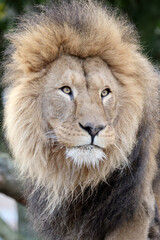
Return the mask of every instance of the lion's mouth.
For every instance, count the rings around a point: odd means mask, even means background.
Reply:
[[[75,146],[71,148],[76,148],[82,150],[89,150],[89,151],[97,149],[102,149],[103,151],[103,148],[97,145],[93,144],[87,144],[85,145]]]
[[[78,146],[70,148],[66,148],[66,158],[67,158],[71,159],[74,163],[76,165],[79,167],[86,166],[88,167],[92,165],[93,167],[98,166],[100,161],[104,161],[106,158],[106,156],[102,148],[98,147],[100,146],[93,145],[89,144],[91,145],[86,145]]]

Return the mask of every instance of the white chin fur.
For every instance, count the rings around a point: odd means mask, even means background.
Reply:
[[[79,147],[67,148],[66,151],[66,158],[70,158],[78,167],[87,166],[87,167],[91,166],[95,167],[99,165],[99,161],[104,161],[102,160],[106,159],[106,156],[102,149],[92,146],[81,146],[83,147]]]

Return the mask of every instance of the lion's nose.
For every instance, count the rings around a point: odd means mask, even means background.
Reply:
[[[91,134],[92,139],[102,130],[106,127],[103,125],[99,125],[95,126],[91,123],[87,123],[84,125],[83,125],[80,123],[79,122],[80,127],[89,133],[90,136]]]

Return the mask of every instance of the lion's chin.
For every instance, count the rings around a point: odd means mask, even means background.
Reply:
[[[68,158],[72,160],[74,164],[78,166],[79,167],[85,166],[88,167],[98,167],[100,161],[104,161],[105,158],[106,160],[106,156],[103,150],[100,148],[96,146],[90,145],[86,145],[82,146],[69,148],[66,149],[66,158]]]

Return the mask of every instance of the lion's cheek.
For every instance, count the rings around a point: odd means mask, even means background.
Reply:
[[[101,148],[105,149],[109,146],[114,144],[115,140],[115,137],[114,136],[108,137],[100,137],[96,136],[94,142],[95,145]]]
[[[57,133],[57,138],[59,143],[65,147],[71,148],[72,147],[77,147],[86,145],[90,145],[91,143],[91,139],[89,135],[87,136],[74,136],[76,135],[69,133],[71,134],[66,135],[61,132],[59,135]]]

